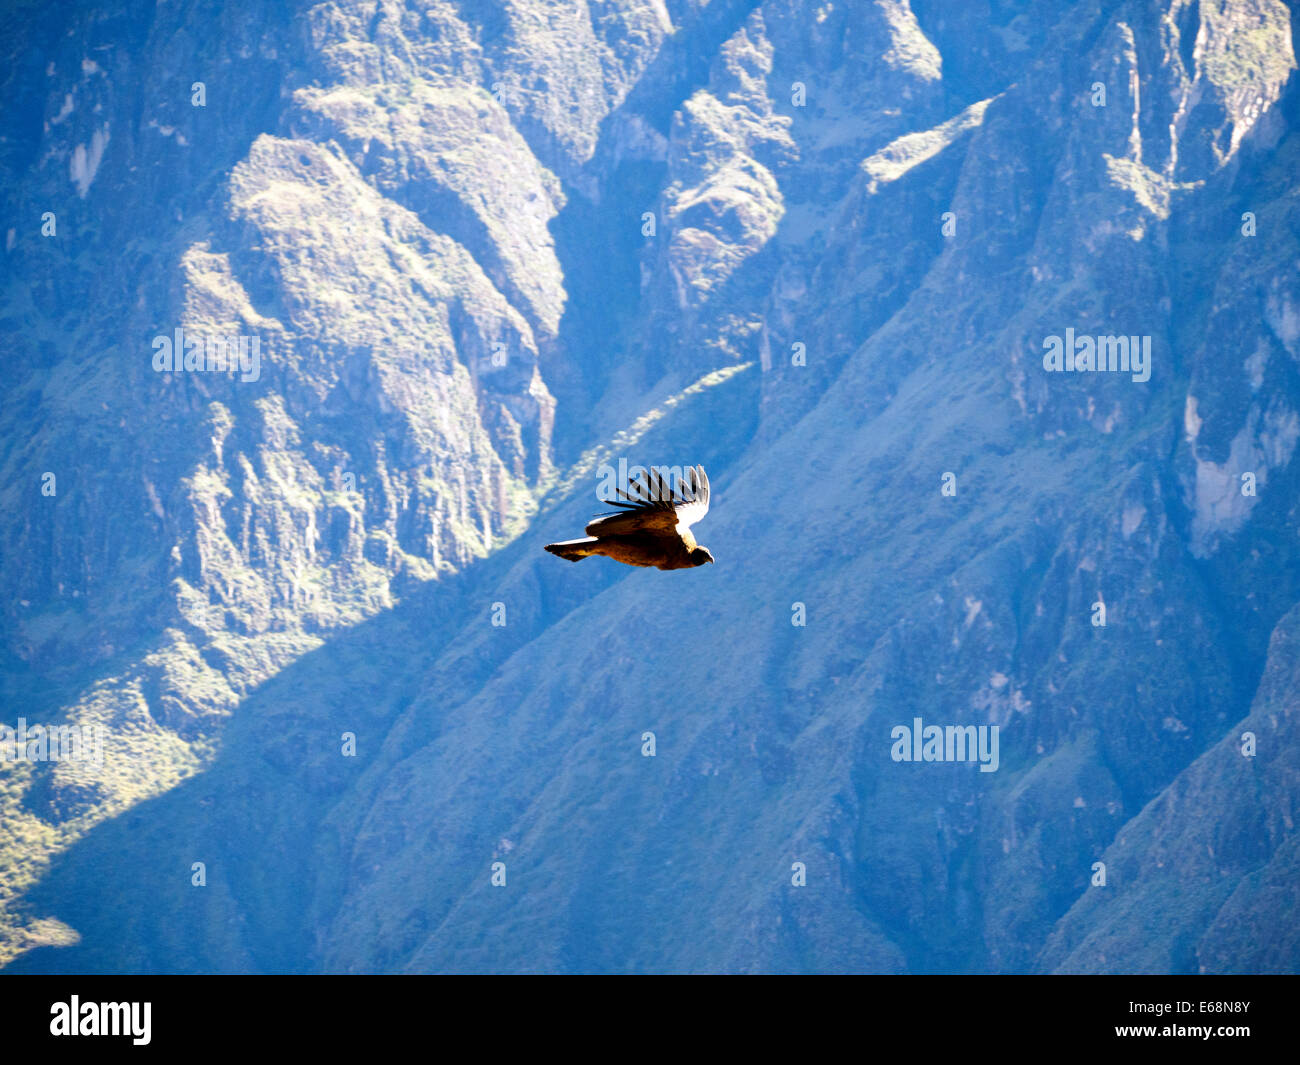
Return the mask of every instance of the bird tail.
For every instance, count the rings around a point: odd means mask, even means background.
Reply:
[[[580,561],[594,553],[589,549],[599,541],[594,537],[585,537],[577,539],[545,545],[545,550],[560,557],[573,562]]]

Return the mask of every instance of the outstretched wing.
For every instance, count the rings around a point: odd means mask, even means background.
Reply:
[[[682,530],[686,530],[705,516],[709,510],[710,490],[708,479],[702,466],[698,465],[689,470],[684,501],[676,506],[678,525]]]
[[[622,535],[644,531],[654,532],[663,535],[675,535],[703,517],[709,507],[709,482],[701,465],[689,468],[684,482],[674,494],[667,480],[653,468],[628,484],[628,491],[611,502],[623,510],[599,516],[585,527],[587,536]]]

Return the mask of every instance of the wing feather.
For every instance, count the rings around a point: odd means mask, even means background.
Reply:
[[[620,498],[609,502],[624,509],[598,516],[585,527],[587,536],[622,535],[643,531],[666,535],[676,535],[679,529],[683,531],[707,514],[709,504],[709,482],[702,466],[689,467],[686,478],[675,494],[668,482],[654,467],[629,482],[627,491],[619,493]]]
[[[689,499],[680,504],[676,508],[678,524],[682,529],[687,529],[705,516],[709,510],[710,490],[708,479],[702,466],[696,465],[690,472]]]

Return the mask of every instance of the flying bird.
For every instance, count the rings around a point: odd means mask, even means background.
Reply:
[[[629,493],[619,493],[621,499],[609,501],[622,510],[597,516],[585,527],[586,537],[547,545],[544,550],[575,563],[592,555],[602,555],[624,564],[668,570],[695,567],[715,561],[708,549],[697,544],[689,528],[708,512],[710,493],[708,477],[701,465],[688,468],[686,477],[674,493],[654,467],[629,483]]]

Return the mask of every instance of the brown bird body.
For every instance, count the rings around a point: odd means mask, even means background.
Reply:
[[[545,550],[573,562],[599,554],[628,565],[666,570],[696,567],[714,561],[709,549],[699,546],[689,527],[706,514],[709,506],[709,482],[702,466],[689,468],[687,478],[675,495],[654,469],[629,485],[629,492],[613,502],[623,510],[594,518],[586,527],[584,538],[546,545]]]

